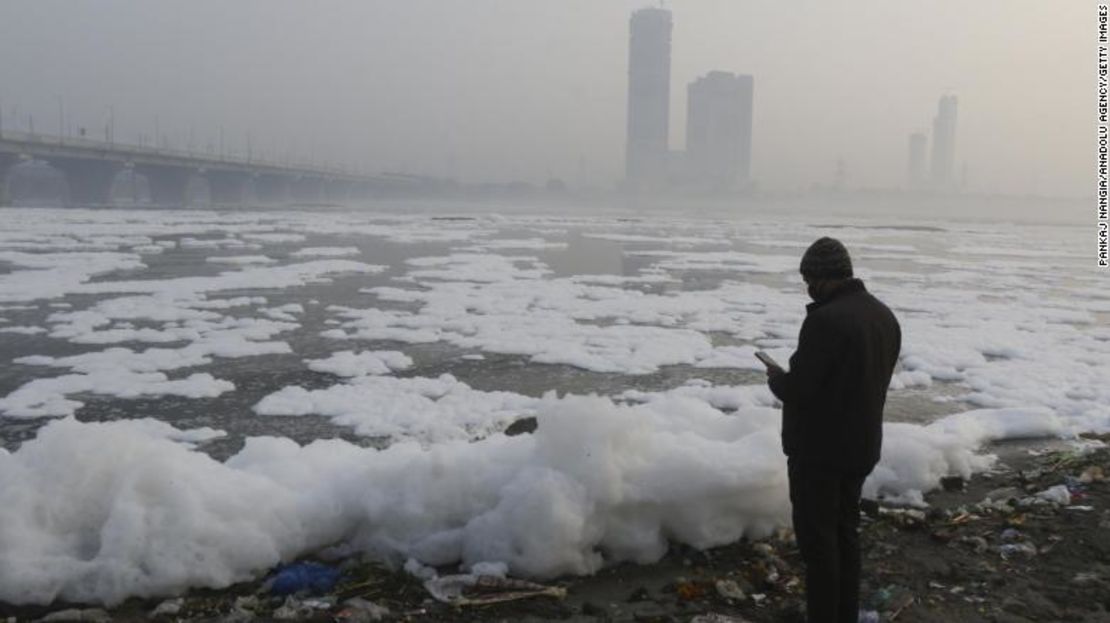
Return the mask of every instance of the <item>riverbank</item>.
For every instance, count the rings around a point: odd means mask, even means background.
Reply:
[[[1090,436],[1078,443],[1027,446],[1007,452],[994,470],[968,480],[946,479],[943,489],[928,495],[929,509],[911,509],[866,505],[861,538],[864,551],[863,605],[885,621],[924,622],[1110,621],[1110,474],[1110,436]],[[563,578],[547,586],[565,590],[565,597],[537,596],[484,605],[453,605],[433,600],[421,581],[407,573],[351,560],[338,564],[344,578],[324,595],[286,598],[269,595],[263,581],[237,585],[223,591],[194,591],[179,600],[130,600],[114,610],[84,609],[58,604],[48,608],[0,606],[0,616],[15,620],[190,621],[310,620],[483,621],[798,621],[803,601],[802,566],[790,534],[784,530],[777,537],[757,542],[745,541],[704,551],[675,546],[662,560],[650,565],[621,564],[589,577]],[[510,596],[493,589],[474,601]]]

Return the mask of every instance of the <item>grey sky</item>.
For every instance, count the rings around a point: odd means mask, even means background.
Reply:
[[[240,149],[249,130],[256,151],[296,151],[368,167],[455,176],[465,180],[545,179],[549,176],[611,186],[623,172],[628,15],[644,3],[627,0],[166,0],[6,0],[0,4],[0,99],[6,128],[34,113],[37,130],[56,131],[60,95],[72,124],[102,136],[108,105],[114,105],[119,140],[153,134],[155,124],[179,146],[192,130],[195,147],[214,141],[222,123],[227,146]],[[831,180],[837,158],[846,160],[849,185],[894,186],[904,184],[907,134],[928,131],[940,94],[959,96],[958,167],[966,163],[972,190],[1088,195],[1093,134],[1093,3],[1082,0],[942,0],[918,4],[888,0],[674,0],[672,146],[682,148],[686,84],[711,68],[754,74],[756,83],[753,176],[766,188],[793,189]]]

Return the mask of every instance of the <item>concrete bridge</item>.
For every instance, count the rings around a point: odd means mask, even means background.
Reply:
[[[307,166],[248,158],[235,158],[178,150],[18,132],[4,131],[0,136],[0,206],[24,199],[71,205],[149,205],[180,206],[338,203],[349,200],[404,192],[412,183],[404,179],[388,176],[368,176],[338,167]]]

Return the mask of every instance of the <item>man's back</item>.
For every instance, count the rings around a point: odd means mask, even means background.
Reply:
[[[879,458],[881,448],[882,416],[887,390],[901,346],[901,332],[897,320],[887,306],[870,294],[859,279],[851,279],[833,293],[829,300],[810,304],[799,337],[798,349],[790,361],[790,373],[772,381],[771,388],[783,403],[783,449],[791,459],[860,474],[869,473]]]

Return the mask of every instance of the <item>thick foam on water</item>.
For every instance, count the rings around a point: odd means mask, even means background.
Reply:
[[[702,388],[643,396],[644,404],[622,406],[598,397],[545,398],[534,404],[539,426],[534,435],[492,435],[478,441],[449,441],[428,446],[405,441],[378,451],[331,439],[302,446],[283,438],[251,438],[241,452],[223,464],[170,438],[201,442],[214,432],[180,432],[143,422],[81,423],[71,418],[53,422],[14,453],[0,452],[0,601],[46,603],[57,599],[116,603],[129,596],[166,595],[196,586],[221,587],[255,576],[275,564],[335,543],[383,557],[434,564],[506,563],[513,574],[540,577],[594,572],[608,561],[657,561],[671,540],[702,547],[728,543],[744,535],[759,537],[788,524],[785,466],[778,439],[778,413],[770,407],[749,406],[727,416],[705,400],[742,404],[763,399],[747,390]],[[914,500],[946,474],[967,474],[990,466],[992,459],[974,452],[981,442],[998,437],[1063,432],[1060,421],[1044,410],[1000,410],[960,414],[927,426],[887,424],[883,461],[867,484],[868,492]]]
[[[759,347],[786,363],[803,317],[804,290],[796,274],[798,253],[818,235],[832,234],[847,242],[869,287],[894,308],[903,324],[904,352],[892,391],[921,388],[961,413],[928,425],[887,424],[882,461],[866,485],[866,493],[917,504],[941,476],[986,470],[994,460],[976,450],[993,439],[1110,430],[1110,302],[1090,273],[1072,269],[1076,254],[1029,251],[1024,230],[999,227],[943,232],[848,226],[829,231],[780,223],[723,223],[671,220],[627,224],[606,218],[483,217],[449,220],[350,212],[244,212],[8,210],[0,243],[0,294],[8,341],[64,340],[81,345],[61,355],[30,354],[11,365],[42,374],[0,400],[0,411],[9,416],[68,415],[81,406],[70,394],[215,396],[235,389],[219,377],[218,358],[286,353],[314,340],[324,313],[329,346],[344,340],[396,341],[338,353],[299,353],[307,368],[346,377],[331,388],[270,387],[255,409],[263,415],[324,416],[363,435],[391,438],[395,443],[382,451],[331,439],[303,446],[282,438],[249,438],[242,452],[221,464],[192,447],[220,434],[216,430],[179,431],[151,419],[108,423],[52,422],[13,453],[0,451],[0,601],[45,603],[57,599],[114,603],[130,595],[166,595],[194,586],[218,587],[256,576],[272,565],[331,545],[430,564],[505,565],[511,573],[541,577],[593,571],[609,560],[655,561],[673,540],[703,547],[764,534],[787,523],[788,507],[775,401],[763,385],[724,387],[697,381],[665,392],[626,391],[617,399],[536,397],[476,390],[452,378],[395,378],[412,363],[396,344],[444,342],[469,352],[521,354],[535,364],[558,363],[604,373],[649,374],[671,365],[759,369],[751,351]],[[341,276],[365,288],[340,306],[290,304],[300,288]],[[362,250],[381,258],[370,239],[431,256],[397,260],[392,267],[362,263]],[[577,273],[580,237],[604,246],[604,274]],[[526,414],[540,421],[536,434],[507,437],[498,432]],[[1068,237],[1038,229],[1044,248],[1069,248]],[[204,260],[221,256],[242,265],[220,267]]]

